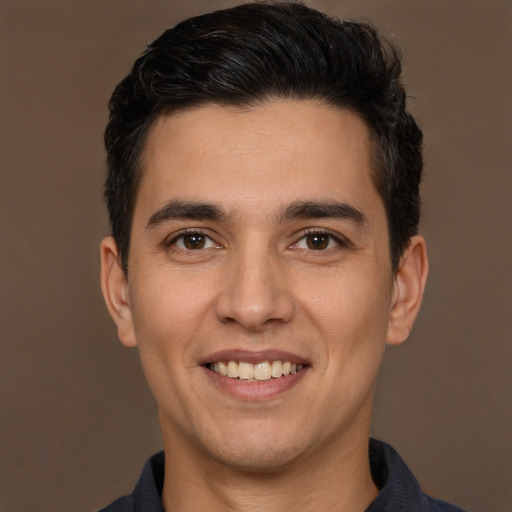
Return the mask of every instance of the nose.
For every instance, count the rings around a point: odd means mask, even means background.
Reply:
[[[246,331],[261,332],[270,326],[290,322],[294,315],[294,306],[287,281],[286,271],[282,267],[277,257],[273,258],[268,250],[251,250],[233,255],[226,264],[220,285],[219,292],[215,306],[217,318],[224,323],[236,323],[242,326]]]

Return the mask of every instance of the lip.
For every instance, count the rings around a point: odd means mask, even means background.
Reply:
[[[309,373],[310,365],[308,360],[296,354],[289,352],[274,350],[255,351],[239,350],[221,350],[201,359],[199,363],[202,367],[207,377],[214,386],[223,393],[244,401],[262,401],[275,398],[289,390],[299,383]],[[294,364],[301,364],[305,367],[296,373],[283,376],[263,381],[250,381],[231,378],[221,375],[209,369],[206,365],[213,362],[230,360],[255,364],[265,361],[288,361]]]
[[[218,351],[200,359],[199,364],[204,366],[210,363],[221,361],[229,361],[244,362],[254,364],[266,361],[272,362],[278,360],[283,361],[288,361],[294,364],[310,365],[309,361],[299,355],[289,352],[277,350],[249,351],[247,350],[231,349],[233,350],[224,350]]]
[[[274,398],[289,390],[302,380],[308,372],[310,367],[305,367],[297,373],[284,376],[274,379],[263,381],[249,381],[236,379],[223,376],[214,372],[203,365],[203,370],[212,383],[222,392],[238,399],[249,401],[261,401]]]

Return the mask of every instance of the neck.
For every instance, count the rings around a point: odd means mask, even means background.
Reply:
[[[313,454],[306,454],[284,466],[267,471],[251,471],[238,469],[207,457],[201,449],[179,448],[183,443],[172,442],[164,435],[164,447],[166,455],[164,488],[161,498],[166,511],[183,512],[193,510],[222,510],[228,512],[276,512],[300,506],[301,512],[327,512],[338,511],[363,512],[379,493],[371,477],[368,454],[369,432],[364,428],[362,433],[355,438],[349,435],[350,443],[345,443],[335,440]]]

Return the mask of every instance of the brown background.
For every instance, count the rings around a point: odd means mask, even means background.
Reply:
[[[5,0],[1,2],[2,141],[0,202],[1,228],[0,416],[1,424],[0,510],[8,512],[89,512],[131,489],[146,458],[160,447],[155,405],[145,385],[135,351],[121,348],[103,305],[98,286],[98,242],[107,229],[101,196],[104,162],[102,139],[109,93],[147,43],[183,17],[236,3],[231,1]],[[407,345],[387,351],[378,391],[373,434],[391,442],[408,462],[427,491],[478,512],[503,512],[512,510],[511,395],[511,172],[511,2],[503,0],[362,0],[312,0],[307,3],[343,17],[372,19],[385,35],[395,34],[406,48],[406,82],[414,99],[411,106],[426,134],[426,165],[423,231],[429,242],[431,273],[423,310]]]

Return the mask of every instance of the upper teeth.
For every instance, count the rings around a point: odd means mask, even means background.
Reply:
[[[245,380],[253,379],[258,380],[270,380],[272,377],[277,378],[285,375],[294,374],[303,368],[302,364],[297,365],[287,361],[274,361],[271,363],[267,361],[254,364],[243,362],[228,361],[228,362],[219,361],[209,364],[210,369],[223,376]]]

